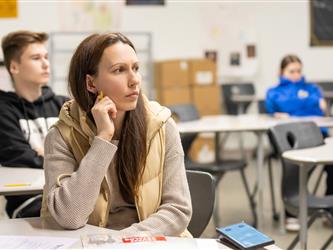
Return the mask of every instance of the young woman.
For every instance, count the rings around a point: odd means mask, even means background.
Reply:
[[[323,116],[327,110],[327,106],[325,101],[319,88],[314,84],[306,82],[305,78],[302,74],[302,62],[296,55],[287,55],[282,59],[280,69],[280,77],[278,85],[269,89],[266,96],[266,108],[267,112],[273,114],[277,117],[300,116]]]
[[[266,95],[266,108],[267,112],[279,118],[282,118],[290,116],[324,116],[327,111],[327,105],[322,95],[320,88],[314,84],[306,82],[305,78],[302,74],[302,62],[296,55],[287,55],[282,59],[280,67],[280,77],[278,85],[269,89]],[[326,195],[333,194],[333,167],[326,167],[325,169],[327,173],[326,186],[327,186]],[[290,217],[288,216],[286,223],[286,229],[290,231],[298,231],[300,227],[296,218]],[[328,128],[321,128],[324,137],[328,136]]]
[[[169,110],[155,102],[149,102],[140,89],[141,79],[138,59],[133,44],[123,35],[119,33],[93,34],[81,42],[72,58],[69,71],[69,87],[74,100],[65,103],[60,113],[59,121],[47,136],[45,144],[45,160],[44,165],[46,182],[43,199],[42,216],[51,215],[63,228],[74,229],[82,227],[87,223],[116,230],[125,235],[133,235],[142,231],[170,236],[178,236],[189,235],[186,230],[192,214],[191,201],[184,165],[184,156],[179,135]]]

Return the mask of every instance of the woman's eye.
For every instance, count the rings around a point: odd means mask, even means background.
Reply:
[[[139,70],[139,66],[136,66],[132,69],[136,72],[140,71]]]
[[[116,68],[114,71],[114,73],[119,73],[123,72],[123,68]]]

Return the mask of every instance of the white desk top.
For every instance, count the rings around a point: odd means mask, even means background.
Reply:
[[[0,220],[0,235],[33,236],[47,236],[75,238],[79,239],[71,248],[82,248],[82,244],[80,240],[80,236],[90,234],[112,233],[112,230],[104,228],[88,225],[84,227],[77,230],[64,230],[59,226],[51,219],[31,218],[27,218],[23,219],[10,219]],[[190,241],[192,245],[196,247],[193,249],[206,249],[209,247],[216,246],[216,249],[231,249],[223,244],[217,243],[215,239],[193,239],[172,237],[168,237],[168,241],[172,241],[174,243],[173,245],[177,247],[178,241],[181,248],[188,245],[183,243],[186,241]],[[272,244],[271,246],[263,248],[269,250],[276,250],[281,249]]]
[[[318,164],[329,164],[333,163],[333,137],[329,138],[325,138],[325,144],[317,147],[308,148],[304,149],[290,150],[283,153],[282,156],[287,160],[296,163],[310,163],[315,165]]]
[[[225,115],[205,116],[198,120],[186,122],[181,122],[177,124],[180,133],[213,132],[229,132],[252,131],[266,131],[270,128],[276,125],[281,123],[301,121],[314,121],[318,126],[323,127],[333,127],[333,117],[291,117],[284,119],[279,119],[268,115],[258,114],[244,114],[242,115]]]
[[[275,124],[269,116],[263,115],[251,115],[246,114],[242,115],[225,115],[207,116],[203,117],[199,120],[192,121],[186,122],[181,122],[177,124],[180,133],[210,132],[225,132],[248,131],[258,131],[262,130],[265,131]]]
[[[45,183],[44,176],[44,170],[42,169],[23,168],[7,167],[0,166],[0,195],[12,195],[31,194],[35,194],[42,193],[44,184]],[[9,186],[5,186],[9,184]]]

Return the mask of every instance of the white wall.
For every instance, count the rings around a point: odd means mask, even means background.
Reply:
[[[231,3],[221,1],[221,3],[168,3],[166,7],[134,8],[124,8],[123,26],[124,30],[152,30],[154,35],[154,55],[157,60],[179,57],[201,57],[205,49],[216,49],[219,53],[219,76],[220,82],[251,80],[255,82],[259,96],[264,96],[266,88],[273,84],[277,81],[279,62],[286,53],[295,53],[300,56],[304,64],[304,73],[308,79],[317,80],[333,80],[333,70],[331,64],[333,60],[333,48],[325,47],[309,47],[309,21],[309,1],[235,1]],[[245,44],[256,43],[258,59],[254,62],[243,58],[244,66],[237,70],[229,67],[229,53],[233,51],[241,51],[245,57]]]
[[[309,1],[249,1],[219,2],[205,2],[197,3],[193,1],[169,2],[164,6],[125,6],[121,3],[111,6],[118,14],[116,27],[123,31],[150,31],[153,35],[153,56],[155,60],[160,60],[174,58],[185,58],[202,57],[205,49],[216,49],[219,53],[219,76],[220,82],[251,80],[255,82],[259,96],[264,96],[266,88],[276,82],[280,60],[287,53],[296,53],[302,58],[304,65],[304,70],[308,79],[325,80],[333,80],[333,73],[331,62],[333,58],[333,48],[315,48],[309,46]],[[19,2],[19,17],[15,19],[0,19],[0,36],[17,29],[27,29],[49,31],[61,31],[63,27],[63,9],[66,3],[44,2],[35,3],[31,2]],[[236,69],[229,66],[229,53],[233,51],[239,51],[245,54],[245,46],[249,42],[257,45],[257,60],[248,60],[243,58],[243,67]]]

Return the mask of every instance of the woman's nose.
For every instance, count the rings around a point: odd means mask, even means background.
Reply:
[[[132,87],[137,85],[140,84],[141,80],[141,77],[139,72],[132,71],[131,74],[129,81],[129,86]]]

